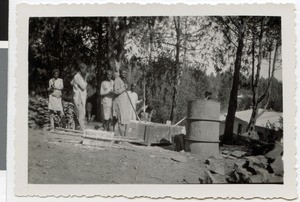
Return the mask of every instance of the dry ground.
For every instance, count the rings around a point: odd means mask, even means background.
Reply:
[[[158,183],[168,184],[179,183],[208,183],[206,169],[203,158],[194,156],[188,153],[171,151],[158,147],[133,145],[129,143],[123,143],[115,144],[111,147],[94,147],[83,145],[80,137],[51,133],[47,131],[29,129],[29,164],[28,168],[29,176],[29,183],[34,184],[90,184],[123,183],[155,184]],[[225,169],[230,171],[230,166]]]

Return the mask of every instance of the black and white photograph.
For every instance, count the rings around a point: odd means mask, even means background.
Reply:
[[[283,184],[284,175],[283,152],[283,103],[281,17],[271,16],[113,16],[109,17],[33,17],[29,18],[28,61],[28,184],[243,184]]]

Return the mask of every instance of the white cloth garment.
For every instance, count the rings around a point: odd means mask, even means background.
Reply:
[[[53,90],[51,94],[49,96],[49,101],[48,106],[49,110],[59,111],[63,111],[62,102],[62,100],[61,95],[62,95],[61,91],[63,88],[63,80],[60,78],[58,78],[56,79],[53,78],[49,80],[49,89],[52,88],[53,88]]]

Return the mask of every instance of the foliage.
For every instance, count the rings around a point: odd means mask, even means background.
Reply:
[[[245,17],[245,32],[244,47],[241,53],[241,67],[238,73],[239,79],[238,83],[233,83],[235,62],[237,49],[237,36],[238,27],[235,26],[240,17],[210,17],[188,16],[175,17],[155,16],[153,17],[86,17],[76,18],[64,17],[30,18],[29,25],[29,91],[47,97],[48,80],[52,77],[53,69],[58,68],[64,81],[64,100],[71,100],[72,91],[70,82],[75,73],[79,62],[85,62],[89,68],[90,76],[88,81],[96,107],[92,108],[99,114],[99,86],[105,75],[105,71],[109,69],[116,70],[120,68],[126,68],[128,72],[127,84],[137,84],[137,91],[139,98],[143,97],[143,83],[146,83],[146,101],[157,111],[152,121],[164,123],[174,117],[173,123],[186,116],[186,109],[188,100],[205,98],[205,91],[211,92],[214,100],[220,100],[222,111],[228,111],[229,98],[234,84],[238,93],[245,96],[237,106],[238,110],[248,109],[252,107],[249,101],[251,86],[251,39],[250,25],[256,24],[255,18]],[[269,59],[267,47],[274,49],[274,41],[278,35],[278,24],[275,18],[270,17],[266,22],[266,34],[264,40],[263,59]],[[282,83],[273,77],[270,89],[269,102],[267,108],[278,111],[282,111],[282,92]],[[268,85],[268,79],[260,77],[258,85],[258,94],[262,93]],[[266,103],[262,101],[261,106]],[[172,117],[172,113],[177,115]]]

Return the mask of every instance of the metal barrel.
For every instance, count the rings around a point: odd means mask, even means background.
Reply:
[[[185,151],[190,152],[194,154],[198,154],[208,156],[213,155],[219,153],[219,129],[220,107],[220,103],[215,101],[209,100],[194,100],[188,102],[187,111],[187,122],[186,129],[187,129],[185,145]]]

